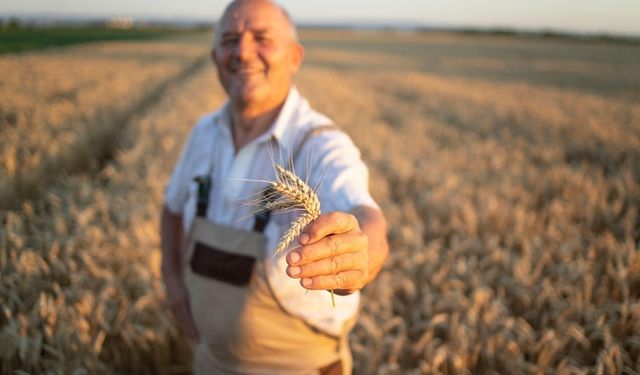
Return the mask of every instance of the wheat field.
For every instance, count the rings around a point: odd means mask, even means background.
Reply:
[[[383,209],[389,223],[390,256],[378,278],[364,289],[362,315],[350,338],[357,374],[640,374],[640,50],[637,45],[555,39],[438,33],[422,34],[303,30],[307,60],[295,82],[314,107],[332,117],[354,140],[370,168],[372,193]],[[5,374],[189,374],[189,347],[177,329],[165,303],[159,272],[160,260],[158,226],[163,189],[192,123],[202,114],[218,107],[225,99],[207,59],[208,35],[154,41],[97,43],[0,57],[0,66],[13,74],[0,76],[0,371]]]

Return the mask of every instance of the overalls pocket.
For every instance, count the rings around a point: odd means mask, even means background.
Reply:
[[[202,242],[195,241],[194,248],[190,263],[192,271],[198,275],[211,278],[238,286],[244,286],[248,285],[251,278],[256,260],[254,257],[234,254],[217,249]]]

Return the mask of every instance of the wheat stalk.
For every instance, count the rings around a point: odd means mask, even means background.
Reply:
[[[316,194],[305,182],[292,172],[287,170],[279,165],[276,165],[276,181],[270,182],[273,192],[267,195],[267,203],[265,207],[270,210],[279,211],[298,208],[304,210],[304,213],[291,223],[289,228],[280,239],[274,251],[274,255],[277,255],[286,249],[293,239],[299,235],[303,228],[318,217],[321,213],[319,200]]]

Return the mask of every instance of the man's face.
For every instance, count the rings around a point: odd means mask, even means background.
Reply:
[[[291,26],[282,12],[270,3],[262,1],[249,1],[232,6],[220,23],[216,42],[212,55],[217,68],[220,82],[234,104],[258,113],[275,107],[284,101],[290,87],[293,75],[299,69],[303,55],[302,46],[295,42]]]

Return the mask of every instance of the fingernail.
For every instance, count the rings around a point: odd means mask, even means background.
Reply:
[[[301,270],[301,268],[299,267],[295,267],[295,266],[293,267],[289,267],[289,274],[293,276],[300,274]]]
[[[301,258],[299,254],[300,253],[295,252],[291,252],[289,256],[290,261],[293,263],[297,263],[300,259]]]
[[[308,287],[312,285],[312,279],[308,278],[303,278],[301,282],[304,287]]]
[[[308,243],[310,238],[309,234],[306,233],[302,233],[299,237],[299,243],[303,245],[304,245]]]

